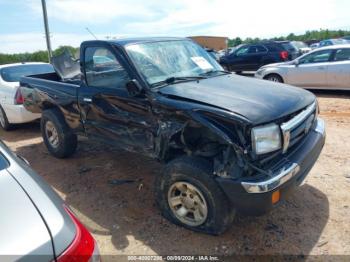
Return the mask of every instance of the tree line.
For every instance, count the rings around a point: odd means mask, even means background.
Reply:
[[[285,40],[294,41],[302,41],[306,42],[311,41],[319,41],[325,39],[335,38],[339,38],[350,35],[350,31],[346,30],[337,30],[319,29],[321,30],[306,31],[305,34],[300,35],[296,35],[292,33],[287,36],[275,37],[270,39],[250,38],[242,39],[238,37],[229,40],[228,45],[230,47],[248,43],[254,43],[259,42],[265,40],[272,40],[281,41]],[[0,64],[14,63],[23,62],[48,62],[48,51],[38,51],[30,53],[29,52],[25,53],[9,54],[0,53]],[[68,49],[72,54],[76,54],[79,49],[71,46],[61,46],[53,51],[53,56],[61,54],[64,50]]]
[[[291,33],[287,36],[276,37],[269,39],[251,38],[249,37],[245,39],[241,39],[240,37],[229,39],[228,45],[231,47],[236,46],[242,44],[248,44],[255,43],[266,40],[285,41],[283,40],[296,41],[301,41],[305,42],[314,41],[320,41],[325,39],[340,38],[346,36],[350,36],[350,31],[346,30],[337,30],[319,29],[321,30],[317,30],[307,31],[301,35],[296,35],[293,33]]]
[[[32,53],[26,52],[27,53],[8,54],[0,53],[0,64],[16,63],[27,62],[48,62],[48,52],[46,51],[37,51]],[[53,51],[53,56],[55,56],[59,55],[65,51],[65,50],[69,50],[69,52],[73,55],[74,55],[78,52],[79,48],[75,48],[71,46],[61,46],[54,50]]]

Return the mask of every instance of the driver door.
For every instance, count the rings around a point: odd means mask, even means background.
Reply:
[[[290,84],[301,87],[320,88],[327,86],[327,72],[329,64],[333,51],[334,50],[323,50],[314,52],[299,59],[299,64],[291,66],[288,71],[288,76],[287,83]]]
[[[119,55],[115,53],[114,49],[106,46],[87,46],[84,51],[84,55],[83,59],[85,80],[78,92],[78,101],[81,113],[81,118],[83,122],[87,136],[92,138],[99,139],[114,145],[117,145],[130,151],[135,151],[149,153],[153,151],[153,126],[151,108],[148,98],[144,95],[137,97],[130,96],[126,88],[126,83],[130,81],[132,78],[121,62]]]

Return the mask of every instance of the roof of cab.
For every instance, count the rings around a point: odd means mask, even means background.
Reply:
[[[188,38],[178,37],[136,37],[134,38],[123,38],[112,40],[95,40],[85,41],[82,43],[97,42],[101,41],[103,42],[107,42],[113,44],[115,44],[121,46],[125,46],[131,44],[147,43],[152,42],[171,41],[187,40],[191,41],[192,40]]]

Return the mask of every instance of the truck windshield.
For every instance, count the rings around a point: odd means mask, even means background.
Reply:
[[[21,77],[31,75],[47,73],[51,73],[54,72],[52,65],[48,64],[22,64],[24,65],[11,66],[0,69],[0,74],[2,78],[5,82],[19,82]]]
[[[171,41],[165,41],[137,44],[133,44],[126,47],[127,52],[133,61],[135,65],[140,71],[150,85],[153,85],[167,80],[171,78],[178,78],[185,77],[195,79],[209,72],[222,72],[222,67],[202,48],[190,40],[173,40]]]

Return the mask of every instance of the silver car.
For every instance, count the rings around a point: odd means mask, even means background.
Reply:
[[[281,82],[309,89],[325,89],[346,90],[350,90],[350,44],[345,45],[338,45],[325,47],[314,50],[290,62],[271,64],[261,67],[255,74],[256,78],[264,79],[276,82]]]
[[[78,220],[57,194],[26,164],[25,160],[18,157],[14,154],[0,141],[0,208],[1,212],[0,221],[0,253],[1,261],[57,261],[61,262],[66,261],[99,261],[99,256],[96,242],[88,231]]]

